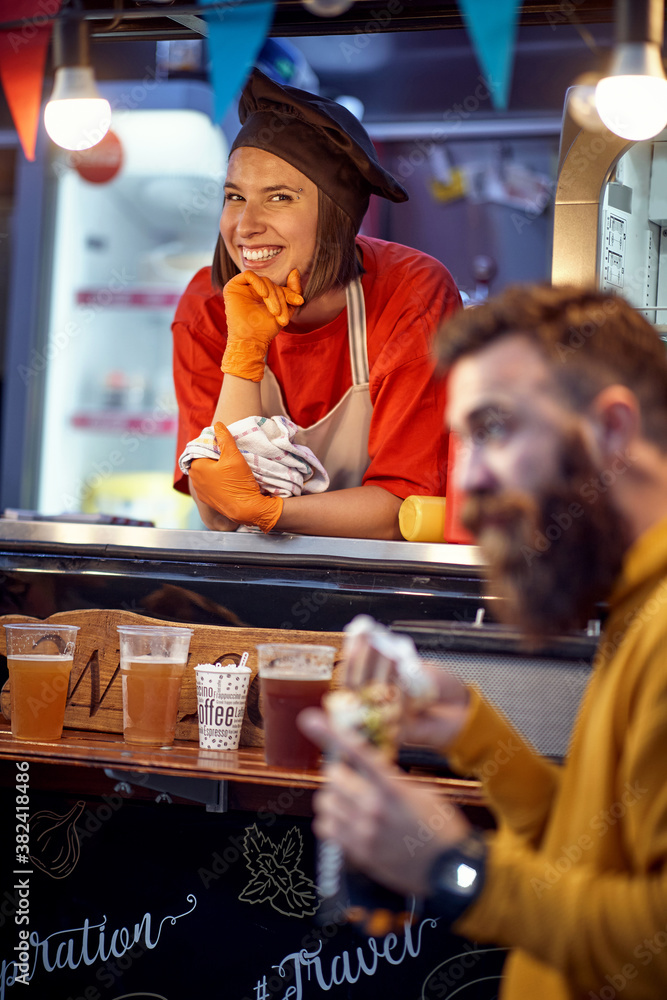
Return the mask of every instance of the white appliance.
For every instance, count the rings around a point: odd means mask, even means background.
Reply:
[[[19,459],[15,440],[21,437],[20,413],[6,411],[6,419],[15,420],[14,460],[24,464],[20,496],[6,497],[3,506],[31,507],[43,514],[100,513],[152,522],[159,527],[200,527],[192,502],[171,489],[171,480],[175,457],[176,407],[172,376],[171,323],[179,297],[195,271],[211,262],[217,237],[228,146],[224,135],[204,110],[179,105],[178,81],[159,85],[161,107],[114,110],[112,128],[123,146],[122,169],[106,183],[93,183],[78,174],[65,151],[48,150],[46,193],[40,235],[44,252],[38,257],[40,302],[33,314],[33,348],[20,375],[25,384],[24,441]],[[21,337],[22,329],[14,329],[9,336]]]

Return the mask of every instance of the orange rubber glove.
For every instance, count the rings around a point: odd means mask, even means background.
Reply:
[[[283,498],[263,495],[253,474],[226,426],[218,421],[214,427],[221,454],[217,461],[205,458],[195,459],[190,466],[189,473],[199,499],[234,521],[247,525],[257,525],[265,534],[274,527],[281,515],[283,507]]]
[[[299,272],[294,268],[288,276],[286,286],[279,286],[252,271],[245,271],[235,276],[224,286],[223,293],[227,322],[227,343],[221,366],[221,371],[256,382],[263,380],[266,353],[271,342],[281,328],[287,325],[295,307],[303,304]]]

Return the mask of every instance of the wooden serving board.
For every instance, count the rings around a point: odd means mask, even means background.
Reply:
[[[194,666],[221,660],[238,662],[245,651],[249,654],[247,663],[252,672],[240,742],[241,747],[263,746],[263,720],[260,712],[256,646],[260,643],[287,642],[330,645],[337,649],[333,686],[336,686],[337,667],[341,657],[343,633],[218,626],[167,621],[138,615],[128,611],[88,609],[55,614],[43,621],[53,624],[70,624],[79,626],[64,723],[66,729],[112,733],[123,733],[123,722],[118,625],[148,625],[192,628],[193,632],[179,705],[176,739],[198,741],[197,701]],[[10,693],[8,680],[2,689],[1,708],[6,720],[10,717]],[[19,615],[0,616],[0,625],[41,620]],[[0,654],[6,655],[6,631],[0,627]]]

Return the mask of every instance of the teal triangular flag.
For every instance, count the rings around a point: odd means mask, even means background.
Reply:
[[[258,2],[251,0],[236,0],[227,7],[206,13],[205,18],[209,28],[208,39],[210,62],[210,77],[214,95],[214,119],[218,124],[222,121],[232,100],[241,89],[246,80],[271,25],[274,11],[274,0],[262,0]],[[199,5],[205,7],[219,2],[219,0],[198,0]]]
[[[497,110],[505,110],[508,103],[510,88],[518,12],[521,5],[520,0],[457,0],[494,105]]]

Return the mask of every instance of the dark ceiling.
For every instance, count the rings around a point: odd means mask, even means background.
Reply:
[[[310,13],[300,0],[276,0],[276,11],[271,33],[275,37],[350,33],[367,30],[370,24],[372,31],[385,30],[393,31],[462,28],[464,24],[458,3],[431,0],[357,0],[348,11],[334,18],[321,18]],[[72,0],[71,7],[81,11],[90,23],[93,38],[136,39],[161,39],[194,38],[202,33],[201,9],[193,0]],[[534,0],[520,5],[520,24],[525,25],[554,27],[568,20],[592,24],[613,21],[614,0]],[[230,5],[235,6],[239,0],[230,0]]]
[[[301,49],[319,79],[321,92],[331,96],[354,94],[364,102],[367,119],[424,117],[441,113],[475,91],[480,71],[457,3],[428,0],[357,0],[347,12],[335,18],[320,18],[308,12],[300,0],[278,0],[270,36],[290,39]],[[566,89],[579,73],[603,67],[613,39],[613,0],[573,0],[554,2],[535,0],[521,6],[509,110],[512,114],[560,110]],[[203,39],[206,28],[195,2],[144,2],[140,0],[76,0],[71,9],[80,11],[90,24],[92,60],[98,80],[142,79],[147,66],[155,65],[156,40]],[[11,117],[0,92],[0,129],[11,129]],[[356,46],[354,59],[343,57],[343,34]],[[45,89],[50,87],[51,63],[48,59]],[[478,110],[492,114],[489,102]]]

